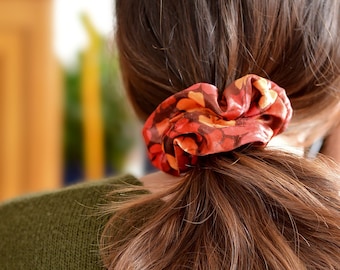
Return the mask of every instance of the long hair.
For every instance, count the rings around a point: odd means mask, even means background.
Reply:
[[[123,203],[115,201],[107,210],[115,213],[102,234],[103,254],[105,265],[110,269],[146,269],[150,270],[167,269],[261,269],[339,269],[340,229],[339,172],[333,171],[323,163],[316,160],[308,160],[277,151],[248,149],[230,154],[207,156],[174,187],[159,193],[141,196]]]
[[[340,225],[339,172],[319,160],[309,160],[276,150],[260,149],[249,146],[232,152],[200,157],[198,163],[175,185],[158,193],[142,195],[122,203],[114,202],[107,210],[113,214],[102,235],[103,262],[110,269],[340,269]],[[339,17],[340,1],[217,0],[169,1],[116,0],[117,30],[116,34],[124,83],[130,98],[138,114],[144,119],[167,97],[197,82],[206,82],[216,85],[221,92],[230,82],[250,72],[268,78],[287,90],[295,112],[291,129],[292,133],[305,132],[304,144],[313,140],[317,130],[326,131],[334,120],[339,97],[339,67],[340,61],[339,40],[340,34]]]

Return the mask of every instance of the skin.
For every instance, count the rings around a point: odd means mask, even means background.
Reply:
[[[139,179],[143,184],[144,187],[152,193],[157,193],[155,192],[163,191],[175,184],[181,180],[181,177],[178,177],[167,174],[161,171],[158,171],[153,173],[143,176]],[[161,185],[159,184],[162,183]]]
[[[338,125],[330,134],[326,139],[322,148],[321,153],[329,157],[330,157],[335,161],[340,164],[340,125]]]

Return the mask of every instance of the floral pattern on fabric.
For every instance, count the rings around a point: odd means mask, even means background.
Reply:
[[[219,99],[218,90],[214,85],[206,83],[197,83],[186,89],[171,96],[161,103],[146,121],[143,130],[143,134],[148,151],[148,156],[154,166],[167,173],[177,176],[185,172],[197,162],[198,157],[223,152],[229,152],[239,147],[250,143],[264,148],[272,137],[284,131],[293,114],[290,102],[286,95],[285,90],[271,81],[255,75],[249,74],[235,81],[227,87]]]

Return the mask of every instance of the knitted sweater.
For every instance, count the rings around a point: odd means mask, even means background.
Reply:
[[[41,269],[47,270],[78,269],[84,270],[102,269],[99,253],[99,240],[103,227],[109,217],[101,215],[98,206],[105,204],[108,200],[105,196],[108,192],[114,189],[116,185],[125,186],[129,184],[142,185],[138,180],[130,176],[125,176],[94,182],[90,182],[79,184],[53,192],[31,195],[19,198],[0,204],[0,270]]]

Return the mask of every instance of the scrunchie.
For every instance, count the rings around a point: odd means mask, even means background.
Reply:
[[[171,96],[161,103],[149,117],[144,125],[143,134],[148,151],[148,156],[154,166],[167,173],[177,176],[185,172],[197,162],[198,157],[221,152],[228,152],[249,143],[265,147],[272,137],[282,132],[286,127],[292,116],[292,110],[290,102],[286,95],[285,90],[272,82],[256,75],[250,74],[239,79],[230,84],[224,91],[219,101],[218,94],[218,89],[213,85],[206,83],[198,83]]]

